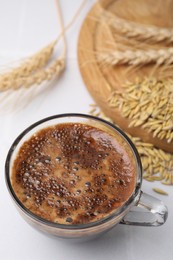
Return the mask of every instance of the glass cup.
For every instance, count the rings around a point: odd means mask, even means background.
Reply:
[[[22,216],[29,224],[42,232],[64,238],[88,238],[102,234],[114,227],[119,223],[124,224],[140,226],[159,226],[165,223],[168,214],[167,207],[159,200],[141,191],[142,177],[142,168],[139,155],[133,143],[124,132],[112,124],[102,119],[93,116],[81,114],[62,114],[49,117],[39,121],[29,127],[18,136],[12,145],[7,156],[5,166],[5,177],[8,190],[15,204],[17,209]],[[20,148],[26,140],[28,140],[33,134],[42,129],[54,125],[60,124],[63,123],[81,123],[97,127],[112,134],[118,135],[129,146],[136,165],[136,183],[134,191],[130,198],[120,207],[114,212],[100,220],[84,224],[80,224],[76,225],[72,224],[67,225],[54,223],[39,217],[30,211],[20,202],[13,189],[11,182],[11,175],[13,163]]]

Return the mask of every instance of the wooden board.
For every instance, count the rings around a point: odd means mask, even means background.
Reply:
[[[113,67],[107,66],[102,66],[97,62],[95,52],[110,47],[110,42],[114,41],[109,27],[104,23],[100,23],[103,10],[97,2],[92,8],[84,21],[80,32],[78,44],[78,60],[81,73],[84,81],[89,91],[103,112],[124,130],[133,136],[139,136],[144,142],[148,142],[166,151],[173,153],[173,142],[167,143],[166,139],[161,140],[154,136],[145,129],[145,130],[140,127],[128,127],[130,121],[122,116],[120,111],[109,106],[107,100],[113,90],[122,90],[122,85],[127,79],[133,82],[137,77],[142,77],[148,74],[152,69],[152,65],[145,66],[135,71],[127,76],[127,66],[119,66]],[[165,0],[157,0],[157,5],[155,0],[112,0],[104,0],[100,2],[104,8],[113,13],[115,13],[124,18],[142,23],[165,27],[169,27],[173,28],[173,19],[172,15],[173,11],[173,1]],[[136,14],[139,8],[144,11],[144,15],[138,17]],[[126,12],[127,7],[133,11],[131,12]],[[165,8],[160,8],[162,3]],[[152,6],[155,8],[150,8],[146,5]],[[135,16],[132,15],[134,10]]]

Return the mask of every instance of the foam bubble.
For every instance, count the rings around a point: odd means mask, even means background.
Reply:
[[[73,222],[73,219],[71,217],[67,217],[69,218],[66,218],[66,222],[71,223]]]
[[[91,185],[91,183],[90,182],[86,182],[85,185],[86,187],[90,187]]]
[[[48,157],[45,161],[46,164],[50,164],[51,161],[50,157],[48,160]]]
[[[55,162],[60,162],[61,161],[61,157],[59,156],[57,156],[55,160],[57,161]]]
[[[77,167],[73,167],[73,171],[78,171],[80,169]]]
[[[75,184],[75,180],[71,180],[70,183],[72,185],[74,185]]]

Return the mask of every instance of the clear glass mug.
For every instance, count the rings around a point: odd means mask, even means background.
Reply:
[[[159,200],[141,191],[142,177],[142,168],[139,155],[134,145],[122,130],[110,123],[97,117],[81,114],[62,114],[49,117],[39,121],[29,127],[18,136],[12,145],[8,153],[5,165],[5,177],[7,186],[10,194],[19,212],[22,216],[29,224],[42,232],[64,238],[83,238],[94,237],[104,233],[112,228],[118,223],[139,226],[159,226],[165,223],[168,214],[167,207]],[[89,224],[72,225],[68,224],[68,225],[54,223],[41,218],[35,215],[27,209],[24,206],[19,200],[16,195],[11,184],[11,170],[16,156],[22,144],[32,136],[36,132],[49,126],[64,123],[69,123],[71,122],[88,124],[109,132],[118,134],[127,144],[131,150],[136,163],[136,185],[133,193],[126,203],[113,213],[106,217],[98,221],[87,223]]]

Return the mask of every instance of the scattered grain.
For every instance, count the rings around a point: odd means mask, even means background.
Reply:
[[[154,190],[155,192],[160,194],[163,195],[168,195],[168,193],[161,189],[157,188],[153,188],[153,192]]]

